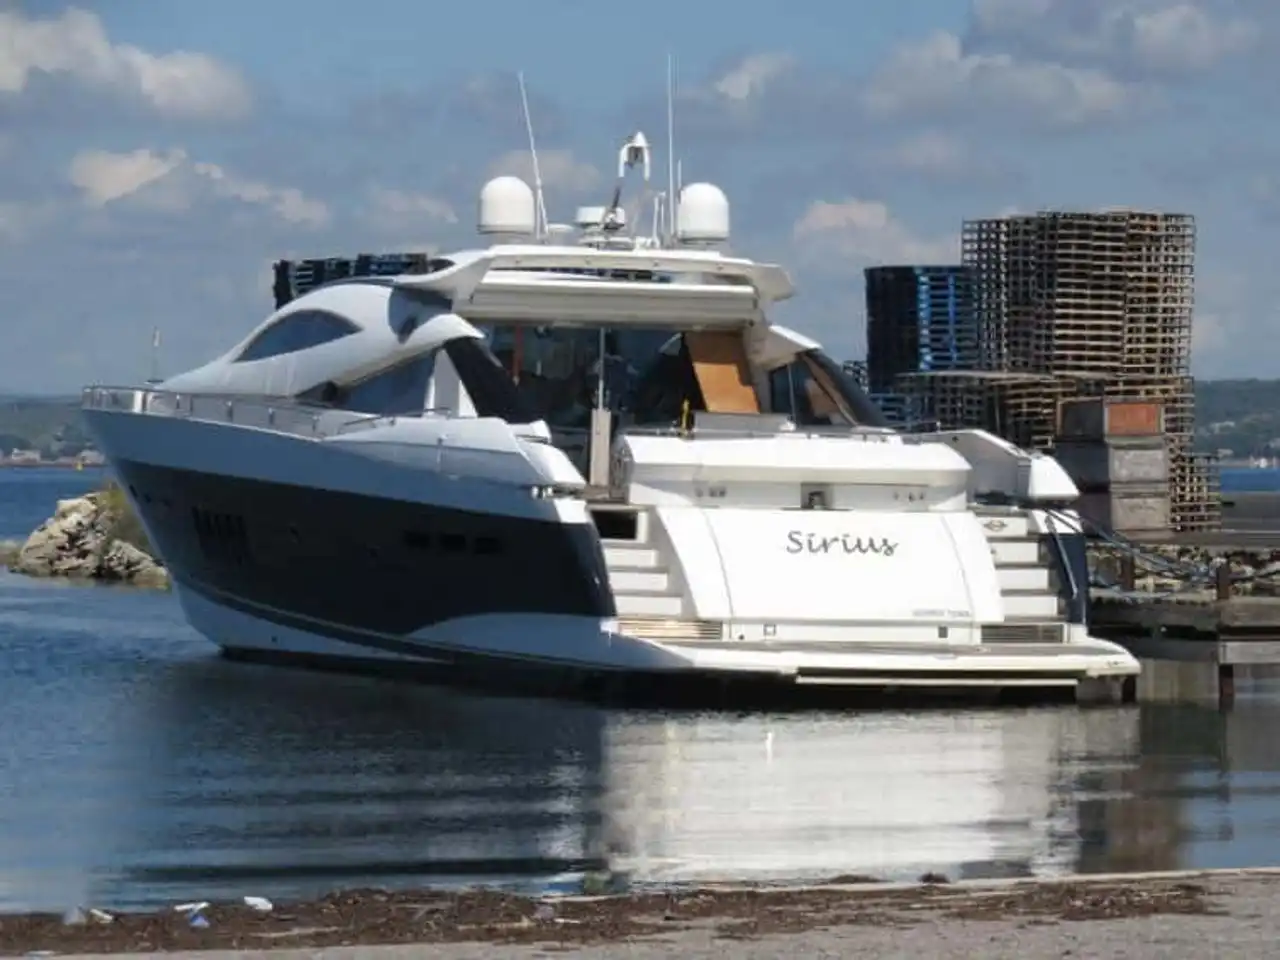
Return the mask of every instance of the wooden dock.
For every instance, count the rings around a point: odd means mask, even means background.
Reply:
[[[1092,600],[1091,634],[1123,644],[1141,662],[1143,670],[1131,698],[1141,702],[1208,702],[1227,707],[1234,701],[1237,682],[1251,676],[1280,675],[1280,597],[1235,596],[1219,599],[1215,593],[1168,597],[1096,592]]]

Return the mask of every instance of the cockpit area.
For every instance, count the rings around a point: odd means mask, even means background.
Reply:
[[[600,308],[611,307],[625,318],[603,324],[586,315],[556,320],[561,307],[571,314],[593,287],[579,279],[571,285],[552,272],[517,278],[524,316],[512,317],[473,297],[454,311],[453,300],[432,290],[374,279],[326,285],[292,301],[217,361],[164,382],[163,389],[177,392],[286,399],[313,409],[350,412],[356,418],[434,414],[498,419],[516,426],[532,425],[565,452],[583,474],[601,479],[607,471],[608,452],[621,432],[698,428],[700,414],[713,414],[724,431],[724,415],[732,415],[735,430],[774,432],[783,419],[808,430],[887,429],[885,418],[864,393],[815,342],[782,326],[727,317],[708,324],[690,313],[712,290],[736,301],[737,287],[652,283],[653,292],[634,280],[609,291]],[[655,302],[673,291],[683,297],[666,317]],[[549,319],[535,319],[526,301],[543,297]],[[655,316],[651,322],[630,317],[640,303]],[[515,275],[498,271],[493,282],[500,288]]]
[[[527,397],[522,395],[483,340],[461,335],[438,346],[346,383],[328,380],[302,391],[296,398],[304,402],[368,415],[387,416],[419,415],[427,411],[438,411],[460,416],[493,417],[512,424],[529,424],[541,419]]]
[[[577,459],[583,457],[595,410],[609,411],[612,435],[630,427],[673,427],[696,420],[698,413],[785,416],[802,428],[888,427],[880,410],[817,344],[780,326],[768,327],[754,343],[746,330],[676,331],[669,329],[509,326],[486,326],[494,355],[531,408],[548,424],[556,441]]]

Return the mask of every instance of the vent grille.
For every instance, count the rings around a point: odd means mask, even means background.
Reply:
[[[981,626],[981,642],[990,644],[1017,643],[1026,643],[1043,644],[1065,642],[1066,634],[1065,625],[1058,623],[1006,623]]]
[[[719,621],[692,620],[648,617],[626,617],[618,619],[618,632],[641,639],[660,641],[666,640],[707,641],[720,641],[723,637],[723,626]]]

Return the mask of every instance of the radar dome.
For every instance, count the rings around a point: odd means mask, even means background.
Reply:
[[[685,185],[680,193],[677,214],[677,235],[682,242],[711,243],[728,241],[730,233],[730,211],[728,199],[720,188],[711,183],[700,182]]]
[[[516,176],[501,176],[487,182],[481,190],[479,201],[478,231],[485,235],[500,234],[526,236],[536,233],[535,200],[533,190],[526,182]]]

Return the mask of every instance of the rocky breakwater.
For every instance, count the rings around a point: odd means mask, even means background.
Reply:
[[[54,515],[36,530],[21,545],[0,546],[0,560],[17,573],[39,577],[57,577],[98,582],[119,583],[163,589],[169,586],[168,572],[152,557],[145,535],[122,493],[113,487],[84,496],[58,502]]]

